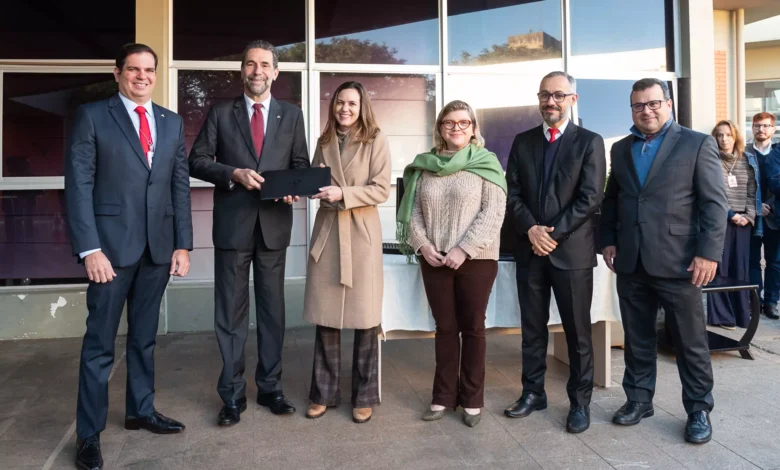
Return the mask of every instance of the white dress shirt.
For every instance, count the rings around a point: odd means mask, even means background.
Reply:
[[[562,125],[558,129],[558,133],[556,137],[556,140],[560,139],[568,125],[570,120],[566,118]],[[548,131],[551,127],[545,122],[543,122],[543,129],[545,137],[549,143],[551,137]]]
[[[264,136],[266,132],[269,114],[269,108],[271,100],[271,96],[270,93],[267,99],[259,103],[262,104],[263,128]],[[245,94],[244,93],[245,102],[247,107],[248,115],[250,122],[250,129],[251,127],[251,120],[254,113],[254,105],[256,102],[254,101]]]
[[[154,156],[154,149],[156,148],[157,136],[155,121],[153,110],[152,101],[150,100],[142,105],[146,110],[146,116],[150,129],[152,142],[150,154],[147,156],[150,167],[151,167]],[[139,137],[139,143],[140,141],[140,118],[138,114],[135,110],[139,105],[135,103],[126,97],[120,92],[119,96],[128,113],[136,133]],[[80,258],[84,258],[89,254],[102,250],[98,248],[79,253]]]
[[[757,153],[763,155],[761,156],[765,156],[769,154],[772,150],[772,145],[770,141],[770,143],[767,147],[765,151],[763,151],[757,147],[756,146],[755,142],[753,142],[752,147]]]

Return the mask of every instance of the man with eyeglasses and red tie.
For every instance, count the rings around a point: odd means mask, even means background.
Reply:
[[[593,387],[594,369],[590,313],[593,288],[593,268],[597,266],[594,217],[602,201],[606,172],[605,148],[602,136],[574,124],[569,118],[569,111],[578,98],[575,79],[564,72],[552,72],[542,79],[538,95],[543,124],[518,135],[512,145],[506,174],[508,185],[507,213],[511,214],[517,235],[515,253],[518,296],[521,309],[523,382],[522,396],[504,411],[506,416],[514,418],[525,417],[548,406],[544,385],[548,339],[548,324],[551,292],[555,295],[568,346],[570,373],[567,388],[570,404],[566,425],[567,432],[578,433],[587,430],[590,424],[589,406]]]
[[[758,160],[760,177],[762,206],[763,232],[762,236],[755,235],[751,237],[750,259],[750,282],[759,286],[759,293],[761,300],[761,310],[769,319],[779,319],[777,311],[777,304],[780,299],[780,221],[777,210],[776,199],[769,188],[767,177],[766,160],[768,156],[777,145],[772,143],[772,138],[776,130],[774,113],[762,112],[754,115],[752,124],[753,142],[748,143],[748,149],[752,148]],[[762,243],[766,262],[765,281],[762,277],[761,259],[762,253]]]
[[[602,209],[600,239],[604,261],[617,276],[617,290],[625,339],[625,371],[622,385],[628,399],[613,417],[613,423],[626,426],[635,425],[654,414],[653,401],[656,382],[657,337],[656,324],[659,305],[664,308],[666,324],[671,331],[682,387],[683,404],[688,417],[684,437],[687,442],[698,444],[711,440],[712,430],[709,414],[713,407],[713,378],[704,313],[701,288],[713,280],[723,253],[728,207],[717,143],[714,138],[681,126],[671,119],[672,103],[668,85],[660,80],[648,77],[633,84],[630,103],[634,125],[629,136],[615,143],[611,151],[611,168]]]

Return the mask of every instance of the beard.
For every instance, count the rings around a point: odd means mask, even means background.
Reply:
[[[556,106],[544,106],[541,110],[544,121],[548,124],[554,124],[559,122],[563,120],[565,116],[560,107]],[[557,115],[554,113],[557,112]]]
[[[754,141],[759,143],[763,143],[769,141],[771,138],[771,136],[765,133],[760,133],[762,134],[754,134]]]
[[[245,88],[249,91],[255,96],[259,96],[265,94],[270,88],[272,83],[272,79],[268,78],[261,82],[257,83],[252,80],[254,78],[249,76],[243,78]]]

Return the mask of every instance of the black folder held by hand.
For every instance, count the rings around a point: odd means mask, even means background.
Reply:
[[[272,199],[279,199],[289,196],[295,196],[306,197],[314,195],[320,192],[320,188],[331,185],[331,169],[328,167],[318,167],[316,168],[277,170],[263,172],[261,175],[264,179],[261,190],[261,199],[265,200]]]

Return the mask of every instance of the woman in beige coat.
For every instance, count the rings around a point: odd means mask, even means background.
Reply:
[[[355,329],[352,374],[353,422],[364,423],[371,418],[373,407],[379,405],[378,368],[378,326],[381,321],[383,285],[382,236],[377,205],[387,201],[390,189],[391,161],[387,140],[376,125],[368,94],[359,82],[346,82],[338,87],[331,100],[327,125],[318,142],[312,165],[331,167],[332,185],[320,189],[320,193],[311,198],[321,200],[314,224],[310,257],[308,261],[304,308],[304,319],[317,325],[310,397],[312,404],[305,414],[309,418],[319,418],[330,408],[340,404],[339,382],[341,349],[340,332],[344,328]]]

